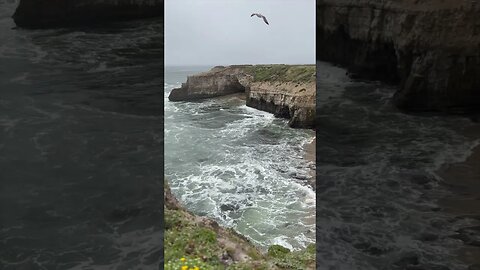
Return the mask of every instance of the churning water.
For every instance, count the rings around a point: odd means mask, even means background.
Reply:
[[[456,252],[463,243],[450,237],[457,228],[475,222],[470,217],[454,217],[442,211],[436,203],[437,199],[448,192],[435,172],[444,163],[464,161],[479,142],[462,134],[463,129],[476,125],[466,118],[433,116],[424,117],[404,114],[396,110],[390,101],[395,89],[382,83],[354,81],[347,78],[345,70],[320,62],[317,66],[318,89],[317,112],[317,260],[320,269],[467,269],[456,257]]]
[[[162,36],[162,23],[155,20],[136,21],[106,25],[93,29],[89,28],[38,30],[17,29],[11,17],[19,1],[0,1],[0,269],[147,269],[158,268],[162,257],[161,205],[162,153],[162,71],[163,67]]]
[[[274,244],[279,244],[291,249],[299,249],[315,241],[315,192],[305,184],[312,175],[314,163],[305,159],[304,145],[313,140],[315,131],[289,128],[285,119],[276,118],[271,114],[248,107],[242,97],[237,95],[194,102],[169,102],[168,97],[171,90],[186,81],[186,76],[210,69],[207,67],[166,67],[165,74],[165,171],[173,192],[187,208],[197,214],[213,218],[223,225],[233,228],[250,239],[261,248]]]

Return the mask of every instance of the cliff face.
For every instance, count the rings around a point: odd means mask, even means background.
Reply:
[[[167,181],[164,181],[164,209],[165,235],[164,239],[165,259],[164,270],[180,269],[185,265],[193,264],[201,269],[315,269],[315,245],[311,244],[304,250],[291,252],[284,247],[276,245],[270,246],[266,254],[257,249],[249,240],[232,229],[224,228],[213,220],[206,217],[197,216],[187,211],[172,194]],[[181,257],[186,258],[185,263],[180,263]]]
[[[83,25],[106,21],[144,18],[163,15],[163,0],[21,0],[13,18],[17,26],[29,28],[38,28],[55,27],[75,25]]]
[[[243,81],[244,74],[243,74],[242,69],[234,67],[230,68],[218,67],[214,67],[211,71],[187,77],[187,82],[182,84],[182,87],[178,88],[172,90],[169,96],[169,100],[174,101],[180,101],[195,100],[220,96],[241,92],[245,92],[245,86],[249,83]],[[241,80],[244,84],[240,83]]]
[[[298,84],[290,82],[279,83],[271,82],[253,82],[250,86],[247,92],[247,100],[246,105],[255,108],[272,113],[276,116],[289,119],[289,126],[301,128],[315,128],[315,83]]]
[[[315,79],[315,66],[260,65],[256,66],[246,65],[241,66],[216,67],[209,71],[197,75],[189,76],[186,83],[182,84],[182,87],[172,90],[169,97],[171,101],[193,100],[221,96],[241,92],[246,92],[246,105],[261,110],[273,113],[276,116],[290,119],[289,124],[292,127],[305,128],[313,128],[315,123],[315,98],[316,94]]]
[[[356,75],[367,78],[399,83],[400,87],[394,97],[394,102],[400,109],[423,111],[439,110],[450,112],[466,112],[480,109],[480,80],[476,77],[480,75],[480,15],[480,3],[475,5],[475,1],[461,1],[447,0],[443,1],[423,0],[319,0],[317,4],[317,59],[344,65]]]

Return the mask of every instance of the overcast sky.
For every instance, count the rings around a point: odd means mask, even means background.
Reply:
[[[169,66],[174,65],[219,65],[242,64],[273,64],[277,63],[290,64],[315,64],[315,0],[165,0],[165,64]],[[249,16],[253,13],[260,13],[266,16],[270,25],[266,25],[261,18]]]

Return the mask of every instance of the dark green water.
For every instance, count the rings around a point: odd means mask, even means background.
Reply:
[[[162,75],[163,66],[161,22],[153,20],[129,22],[102,26],[94,29],[87,28],[44,30],[13,29],[14,24],[11,18],[17,2],[1,0],[0,5],[0,269],[158,269],[162,255],[161,211],[162,141]]]

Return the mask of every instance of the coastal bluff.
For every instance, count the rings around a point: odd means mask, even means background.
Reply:
[[[164,223],[165,227],[164,246],[164,270],[179,269],[184,265],[193,263],[201,269],[270,269],[274,270],[301,269],[311,270],[315,269],[315,244],[310,244],[304,250],[292,251],[280,245],[270,245],[267,250],[262,250],[255,246],[250,240],[233,229],[223,227],[214,220],[204,216],[199,216],[187,210],[173,195],[167,180],[164,180]],[[185,258],[185,262],[181,263],[181,257]]]
[[[237,93],[245,93],[247,106],[272,113],[276,116],[289,119],[289,126],[297,128],[314,128],[315,124],[316,70],[315,65],[234,65],[226,67],[217,66],[206,72],[193,75],[188,77],[186,82],[179,88],[173,89],[169,96],[169,101],[189,101],[222,96]]]
[[[369,79],[386,81],[400,85],[392,100],[397,107],[406,111],[439,111],[451,113],[463,113],[478,112],[480,108],[480,19],[480,3],[475,1],[465,1],[447,0],[443,1],[423,0],[319,0],[317,4],[317,60],[326,61],[346,67],[354,76]]]
[[[164,0],[20,0],[19,4],[13,16],[13,18],[17,26],[27,28],[48,28],[78,25],[88,25],[100,22],[114,21],[145,18],[163,16],[164,10]]]

